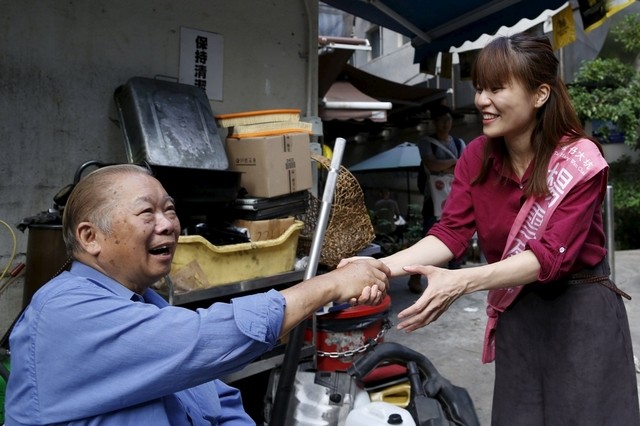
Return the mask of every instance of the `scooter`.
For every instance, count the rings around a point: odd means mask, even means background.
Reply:
[[[454,385],[440,374],[433,364],[422,354],[395,342],[383,342],[372,346],[352,363],[345,371],[318,371],[313,369],[313,364],[301,364],[295,375],[294,388],[287,416],[274,416],[271,410],[274,393],[268,393],[265,403],[265,418],[268,425],[303,426],[380,426],[394,424],[405,426],[480,426],[473,402],[465,389]],[[386,389],[402,389],[388,400],[370,397],[376,394],[384,394]],[[279,377],[277,372],[272,374],[270,387],[274,389]],[[406,382],[409,382],[410,391],[406,393]],[[407,399],[406,403],[395,403]]]
[[[409,404],[407,408],[417,426],[480,426],[479,421],[472,401],[466,389],[454,385],[440,374],[433,364],[422,354],[395,342],[384,342],[374,347],[362,357],[358,359],[347,369],[347,373],[357,381],[361,381],[377,367],[383,363],[404,364],[407,368],[411,391]],[[357,418],[361,413],[354,412],[350,414]],[[388,422],[383,424],[388,424],[389,418],[381,420]],[[346,425],[350,426],[348,416]]]

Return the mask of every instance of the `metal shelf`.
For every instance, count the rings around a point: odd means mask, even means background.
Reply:
[[[221,379],[226,383],[231,383],[277,367],[281,366],[284,359],[284,353],[279,353],[278,348],[277,348],[272,351],[267,353],[264,358],[254,361],[239,371],[230,374]],[[302,359],[315,356],[316,350],[315,345],[308,344],[302,347],[300,351],[300,359]],[[284,344],[280,346],[284,349]]]
[[[270,276],[235,282],[208,288],[206,289],[177,294],[171,291],[167,297],[168,301],[171,305],[179,305],[211,299],[221,298],[237,294],[251,291],[269,289],[275,286],[286,284],[294,284],[303,280],[304,275],[304,271],[292,271]]]

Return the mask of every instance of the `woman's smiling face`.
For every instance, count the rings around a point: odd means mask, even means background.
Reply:
[[[525,87],[514,79],[498,88],[476,88],[475,105],[482,115],[483,130],[484,134],[491,138],[504,137],[506,141],[519,139],[523,137],[529,138],[535,126],[536,104],[536,96],[525,89]]]

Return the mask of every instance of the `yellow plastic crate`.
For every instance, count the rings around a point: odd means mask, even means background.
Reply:
[[[275,239],[221,246],[214,245],[201,236],[197,235],[189,236],[180,236],[177,249],[173,259],[171,277],[174,282],[179,281],[182,288],[192,290],[216,286],[255,278],[268,276],[293,270],[294,266],[299,233],[305,224],[301,221],[296,220],[281,236]]]

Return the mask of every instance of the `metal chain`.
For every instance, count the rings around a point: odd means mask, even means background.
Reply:
[[[366,351],[371,347],[376,345],[382,338],[388,329],[390,329],[391,325],[389,321],[384,321],[380,331],[378,333],[375,338],[367,339],[367,343],[360,347],[352,350],[348,350],[343,352],[327,352],[319,350],[317,352],[317,356],[322,357],[326,357],[334,359],[344,357],[351,357],[357,354],[362,353]]]

